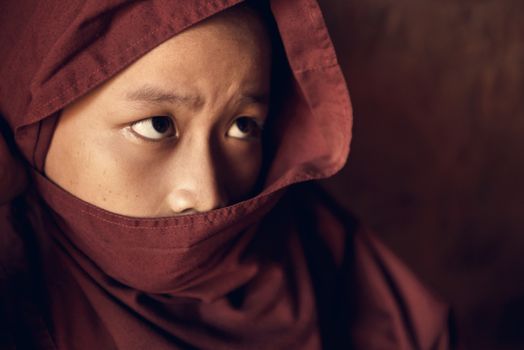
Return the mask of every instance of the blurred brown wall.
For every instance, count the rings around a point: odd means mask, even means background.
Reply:
[[[459,335],[469,349],[524,349],[524,37],[524,0],[465,0],[461,1],[403,0],[320,0],[348,82],[355,111],[354,139],[349,163],[339,175],[324,184],[348,207],[358,214],[428,283],[452,303],[457,315]]]

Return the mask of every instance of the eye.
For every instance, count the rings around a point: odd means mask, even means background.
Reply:
[[[260,122],[253,118],[244,116],[236,118],[227,133],[227,136],[239,139],[257,139],[260,137],[262,130],[262,126]]]
[[[166,116],[156,116],[141,120],[134,123],[130,126],[131,130],[140,136],[148,140],[156,141],[177,135],[175,127],[171,118]]]

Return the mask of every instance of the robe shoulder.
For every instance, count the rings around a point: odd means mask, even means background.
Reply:
[[[17,210],[25,210],[20,203],[11,202],[7,205],[0,206],[0,349],[5,350],[39,349],[46,350],[56,350],[42,318],[39,289],[31,272],[31,266],[35,264],[28,257],[28,252],[33,251],[34,247],[28,246],[28,237],[23,236],[32,232],[24,224],[14,219],[13,208],[17,206]]]
[[[290,190],[284,199],[284,217],[291,218],[289,207],[295,212],[294,219],[300,228],[304,249],[317,294],[320,324],[329,334],[326,349],[345,348],[372,350],[377,349],[450,349],[449,306],[430,289],[391,251],[369,230],[339,205],[317,185],[302,185]],[[0,349],[14,349],[11,329],[15,328],[9,309],[13,305],[13,300],[8,300],[6,295],[13,296],[13,286],[23,283],[28,264],[23,239],[14,227],[8,206],[0,207]],[[23,329],[31,329],[36,333],[32,339],[49,339],[39,317],[29,317],[30,325],[25,324]],[[346,338],[351,347],[337,347],[341,338]],[[27,304],[23,307],[36,311],[34,305]],[[38,312],[28,312],[27,315],[38,315]],[[29,319],[24,317],[22,321],[26,323]],[[336,330],[343,335],[334,335]],[[51,343],[46,340],[39,343]]]
[[[353,348],[370,350],[377,349],[432,349],[439,350],[456,348],[453,344],[449,305],[423,283],[409,267],[398,257],[370,230],[363,225],[350,213],[343,208],[317,184],[310,184],[296,190],[294,202],[301,204],[303,212],[300,217],[307,222],[304,226],[305,235],[318,237],[305,239],[314,241],[308,255],[317,261],[319,247],[324,245],[331,256],[333,264],[341,271],[337,278],[342,278],[335,285],[345,291],[340,306],[348,316],[348,334]]]
[[[15,274],[20,273],[24,258],[23,249],[23,244],[20,238],[15,235],[10,216],[9,205],[0,206],[0,349],[12,350],[16,349],[13,337],[13,321],[10,310],[13,302],[9,296]]]

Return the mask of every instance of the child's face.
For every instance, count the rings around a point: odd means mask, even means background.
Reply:
[[[234,10],[205,21],[174,37],[148,53],[121,73],[92,92],[65,108],[60,118],[46,159],[45,170],[48,177],[64,189],[83,200],[115,213],[139,217],[159,217],[207,211],[241,200],[250,194],[259,176],[262,155],[261,128],[267,116],[270,84],[270,45],[260,21],[247,11]]]

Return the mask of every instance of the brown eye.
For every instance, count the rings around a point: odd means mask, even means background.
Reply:
[[[250,117],[239,117],[234,121],[227,134],[230,137],[241,139],[249,139],[247,138],[254,139],[259,138],[261,134],[262,128],[261,124],[255,119]]]
[[[161,133],[166,133],[170,128],[172,124],[170,119],[165,117],[152,117],[151,120],[152,125],[156,132]]]
[[[171,137],[176,135],[176,130],[173,122],[171,118],[166,116],[157,116],[145,119],[144,119],[134,123],[131,125],[131,129],[137,134],[142,137],[149,140],[156,141],[166,138]]]

